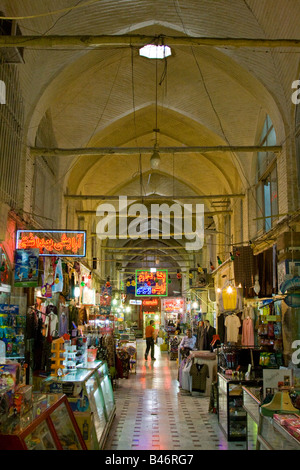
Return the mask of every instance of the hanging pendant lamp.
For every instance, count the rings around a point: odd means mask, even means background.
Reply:
[[[153,153],[150,158],[150,165],[152,169],[156,169],[159,167],[161,159],[160,156],[159,151],[158,138],[158,134],[160,131],[158,128],[158,92],[157,87],[158,83],[157,76],[157,60],[156,62],[156,85],[155,92],[156,90],[155,103],[155,129],[152,130],[155,132],[155,140],[154,149]]]

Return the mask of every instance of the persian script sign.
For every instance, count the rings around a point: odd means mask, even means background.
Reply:
[[[16,249],[39,249],[40,253],[40,256],[49,256],[78,257],[85,257],[86,253],[86,231],[54,230],[50,231],[18,230],[16,238]]]

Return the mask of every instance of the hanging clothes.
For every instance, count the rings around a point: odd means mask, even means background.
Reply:
[[[242,345],[245,346],[250,347],[254,347],[254,329],[253,322],[252,318],[248,317],[247,318],[243,320],[242,329]]]
[[[232,311],[241,311],[242,309],[242,299],[241,294],[237,288],[233,287],[232,286],[230,294],[228,291],[228,286],[223,288],[219,296],[218,302],[219,304],[219,311],[221,312]]]
[[[78,318],[78,324],[81,325],[87,324],[88,321],[87,316],[87,312],[84,306],[79,309]]]
[[[50,337],[55,337],[57,336],[58,324],[58,316],[54,313],[52,312],[48,314],[46,319],[45,322],[46,333],[46,337],[50,340]]]
[[[243,320],[247,318],[251,318],[254,322],[255,316],[255,314],[254,309],[252,305],[247,305],[249,306],[245,306],[243,310],[242,319]]]
[[[239,328],[241,327],[241,323],[240,320],[238,316],[234,314],[230,315],[227,315],[226,320],[225,318],[226,336],[227,342],[232,342],[237,343],[238,341]]]
[[[69,315],[69,310],[68,306],[61,304],[60,303],[59,310],[59,327],[58,332],[59,336],[63,336],[63,335],[68,333],[69,321],[68,317]]]
[[[62,335],[68,333],[69,329],[69,306],[66,304],[61,302],[59,305],[58,309],[59,327],[59,336],[64,336]]]
[[[208,337],[207,330],[204,325],[203,323],[199,325],[197,329],[197,335],[196,348],[199,350],[207,350],[209,344],[208,341]]]
[[[188,359],[186,358],[185,358],[181,361],[178,371],[178,376],[179,386],[182,387],[182,372],[186,364]]]
[[[69,325],[68,327],[70,332],[73,328],[74,330],[74,325],[78,326],[78,308],[75,306],[74,305],[70,305],[69,308],[69,313],[68,317],[69,321]]]
[[[224,343],[225,339],[225,317],[224,313],[220,313],[217,318],[217,331],[220,338],[221,343]]]
[[[118,351],[117,355],[120,360],[122,364],[122,369],[123,377],[127,378],[128,380],[130,368],[130,356],[128,352],[122,349]]]
[[[201,392],[205,392],[206,390],[206,379],[209,378],[209,370],[207,364],[198,364],[194,362],[191,367],[190,372],[190,374],[192,378],[191,391]]]
[[[52,286],[52,292],[63,292],[63,279],[62,262],[60,258],[57,262],[55,269],[55,277],[54,282]]]

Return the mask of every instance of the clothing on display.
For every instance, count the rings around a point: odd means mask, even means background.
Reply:
[[[183,360],[179,367],[179,371],[178,376],[180,388],[183,393],[187,393],[197,392],[204,396],[209,396],[211,391],[211,385],[214,380],[216,380],[217,374],[217,358],[216,353],[208,351],[192,351],[188,357]]]
[[[203,392],[205,392],[206,388],[206,379],[209,378],[209,370],[207,365],[205,364],[199,364],[194,362],[191,367],[190,372],[190,374],[192,378],[192,382],[191,387],[192,391]]]
[[[69,309],[68,305],[62,304],[60,304],[59,307],[59,325],[58,334],[59,336],[63,336],[64,334],[68,334],[69,328]]]
[[[217,328],[218,334],[220,338],[221,343],[224,343],[225,341],[225,317],[224,313],[219,313],[219,315],[217,317]]]
[[[235,314],[230,314],[232,315],[227,315],[225,319],[226,335],[227,342],[231,342],[236,343],[238,342],[239,329],[241,326],[241,322],[239,317]]]
[[[169,342],[170,340],[169,344],[170,360],[176,360],[178,356],[179,346],[180,341],[178,337],[176,336],[171,336]]]
[[[211,343],[215,334],[216,334],[216,329],[209,324],[209,322],[206,326],[204,322],[200,322],[198,325],[197,330],[197,335],[196,346],[198,350],[210,350],[211,348]]]
[[[237,288],[232,286],[230,292],[228,292],[228,286],[224,286],[222,290],[219,295],[218,302],[219,312],[234,311],[241,311],[242,309],[242,298],[241,294]]]
[[[129,378],[130,366],[130,355],[127,351],[123,349],[119,349],[117,352],[117,356],[119,360],[119,368],[118,366],[119,377],[128,379]]]
[[[249,317],[245,319],[244,318],[242,325],[242,337],[241,341],[243,346],[252,347],[254,347],[254,333],[253,320]]]
[[[58,316],[53,312],[49,312],[47,315],[45,322],[45,335],[48,339],[51,335],[51,337],[56,337],[58,332]]]

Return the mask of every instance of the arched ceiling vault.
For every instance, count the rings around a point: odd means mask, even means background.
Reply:
[[[111,146],[124,145],[131,141],[137,145],[145,145],[154,126],[155,76],[155,63],[139,56],[137,49],[112,49],[60,53],[61,67],[55,67],[37,96],[29,125],[28,141],[32,142],[42,116],[47,112],[51,116],[53,129],[58,147],[81,147],[105,145]],[[234,55],[220,49],[207,47],[195,48],[177,47],[168,62],[165,83],[158,87],[159,123],[161,140],[171,138],[179,145],[201,145],[210,140],[210,144],[254,145],[257,131],[258,115],[263,108],[270,114],[274,123],[279,129],[278,135],[283,134],[280,104],[278,97],[268,90],[260,77],[236,61]],[[225,165],[219,155],[211,155],[207,158],[212,162],[214,157],[217,173],[221,169],[231,186],[230,175],[244,187],[249,185],[245,176],[249,171],[252,155],[227,154]],[[62,174],[67,172],[71,165],[75,166],[66,183],[68,187],[73,186],[72,174],[82,181],[80,166],[85,169],[91,168],[92,159],[82,158],[76,163],[71,159],[65,159],[60,165]],[[132,25],[131,31],[147,32],[152,29],[149,24],[144,28]],[[160,32],[167,33],[171,30],[160,24]],[[163,72],[164,63],[159,65],[159,77]],[[176,122],[168,120],[176,115]],[[153,28],[157,31],[158,25],[153,23]],[[184,129],[184,135],[179,135],[179,131]]]
[[[279,145],[292,130],[291,118],[293,105],[290,99],[292,81],[298,79],[299,51],[291,53],[287,49],[267,50],[254,48],[174,46],[171,57],[158,65],[158,79],[164,78],[158,87],[157,103],[160,146],[241,145],[257,145],[258,129],[263,114],[268,113],[275,127]],[[27,146],[35,146],[39,125],[49,126],[56,146],[64,148],[146,146],[154,146],[156,63],[140,57],[136,48],[124,47],[103,47],[98,49],[25,49],[25,63],[19,69],[25,107]],[[285,0],[283,9],[281,0],[257,0],[195,0],[154,2],[150,0],[131,0],[120,2],[102,0],[88,7],[75,9],[60,15],[55,14],[18,21],[22,34],[85,35],[106,34],[113,35],[135,33],[153,36],[162,35],[231,38],[296,38],[300,36],[299,21],[299,4],[294,0]],[[63,189],[72,194],[126,194],[140,195],[140,176],[142,176],[144,193],[171,194],[171,189],[176,189],[178,194],[196,195],[241,192],[249,186],[249,175],[253,173],[254,154],[223,152],[184,154],[162,154],[159,170],[152,173],[149,164],[149,155],[140,155],[138,150],[135,156],[89,156],[59,157],[57,181],[63,181]],[[2,0],[2,10],[6,16],[23,16],[52,11],[74,6],[74,0],[62,0],[21,2],[9,0]],[[88,200],[82,204],[84,209],[94,210],[96,205]]]

